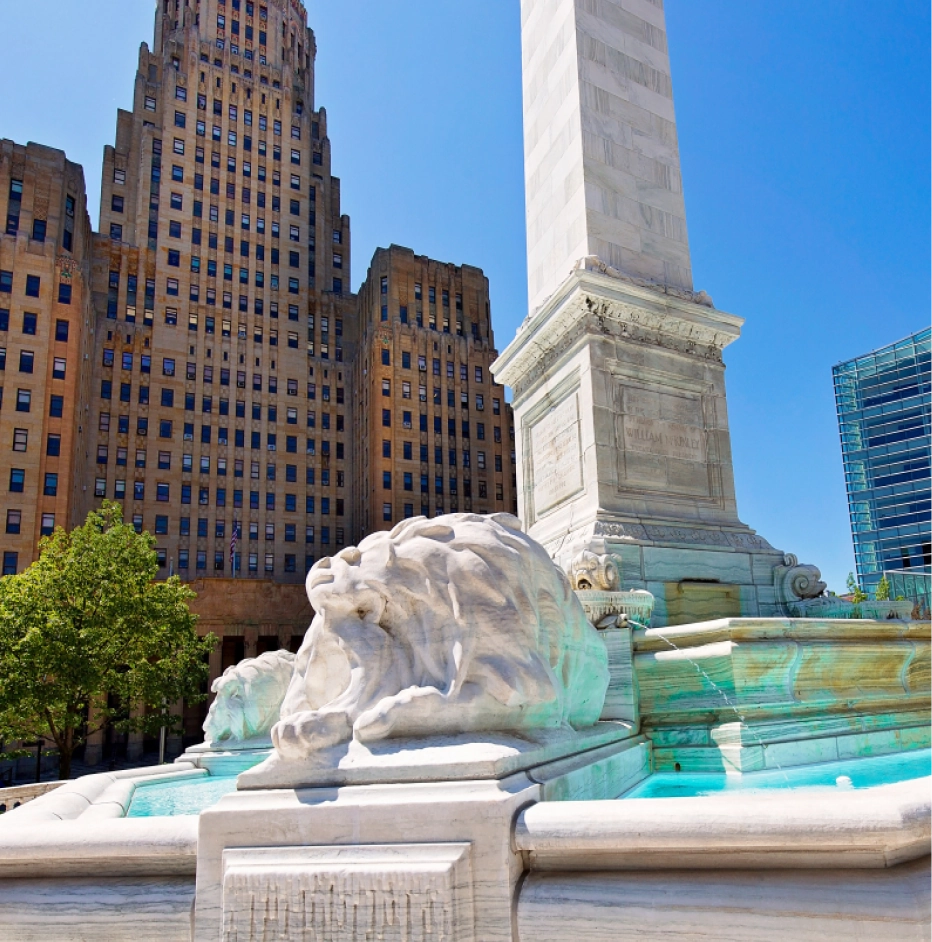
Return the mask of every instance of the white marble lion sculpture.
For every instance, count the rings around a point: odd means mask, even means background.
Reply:
[[[307,578],[307,592],[316,614],[296,657],[294,673],[271,739],[284,759],[298,759],[354,739],[365,743],[397,737],[590,726],[598,720],[608,683],[606,646],[587,619],[566,578],[540,545],[522,532],[515,516],[461,513],[429,519],[422,517],[405,520],[389,532],[378,532],[312,567]]]
[[[208,712],[203,726],[206,743],[229,743],[263,739],[267,741],[272,726],[279,718],[281,704],[293,674],[295,655],[285,650],[264,653],[255,658],[248,658],[228,668],[214,682],[211,689],[216,696]]]

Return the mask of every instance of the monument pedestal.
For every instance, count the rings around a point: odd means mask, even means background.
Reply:
[[[523,751],[514,737],[507,765],[524,769],[491,775],[489,750],[477,743],[477,772],[487,778],[470,778],[468,765],[461,765],[464,777],[455,781],[430,781],[431,755],[419,763],[410,744],[397,752],[408,757],[397,769],[370,767],[368,783],[236,791],[202,813],[199,821],[195,942],[266,942],[275,938],[357,942],[377,938],[389,942],[512,942],[515,889],[526,866],[513,841],[513,822],[522,809],[540,800],[616,797],[650,771],[650,745],[623,723],[602,723],[577,735],[576,754],[568,754],[568,733],[561,748],[529,738]],[[422,769],[422,781],[409,781],[412,766]]]
[[[715,615],[779,615],[783,611],[774,586],[774,571],[784,557],[737,517],[721,350],[739,336],[742,319],[713,309],[707,296],[683,289],[665,288],[623,275],[588,257],[526,322],[492,368],[497,380],[513,388],[519,475],[519,509],[528,534],[543,544],[563,569],[582,548],[620,557],[625,586],[648,589],[657,598],[655,616],[660,624],[687,623]]]

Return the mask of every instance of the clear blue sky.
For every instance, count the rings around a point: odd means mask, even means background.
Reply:
[[[743,337],[725,352],[740,515],[773,544],[819,565],[832,588],[840,591],[853,562],[831,381],[832,364],[897,339],[929,323],[929,4],[924,0],[666,0],[667,18],[695,282],[723,309],[747,318]],[[310,19],[318,40],[317,103],[327,106],[335,172],[342,178],[344,210],[352,216],[354,288],[359,285],[374,247],[396,242],[441,259],[481,266],[490,277],[496,342],[504,349],[526,311],[518,0],[310,0]],[[85,166],[95,220],[102,146],[113,139],[116,107],[130,105],[138,44],[152,36],[152,0],[31,0],[0,0],[0,54],[5,76],[0,102],[0,137],[57,145]]]

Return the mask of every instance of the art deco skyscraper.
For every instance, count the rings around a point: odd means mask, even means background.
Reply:
[[[354,301],[350,294],[350,220],[340,213],[340,181],[332,176],[326,112],[314,106],[315,39],[298,0],[158,0],[153,47],[141,46],[132,111],[119,111],[115,146],[105,148],[99,229],[93,274],[97,337],[87,456],[94,497],[123,500],[126,518],[156,535],[161,566],[188,579],[231,574],[231,541],[236,533],[236,576],[299,583],[313,560],[338,548],[351,528],[346,476],[349,461],[347,369],[355,337]]]

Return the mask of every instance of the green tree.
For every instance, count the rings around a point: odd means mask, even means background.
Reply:
[[[878,583],[875,592],[875,600],[880,601],[889,601],[891,588],[888,580],[885,574],[884,574]]]
[[[192,703],[204,698],[202,688],[208,674],[207,655],[216,641],[212,635],[199,639],[188,603],[196,595],[175,577],[154,582],[158,569],[153,537],[123,523],[121,505],[106,501],[100,510],[89,514],[85,523],[69,533],[60,528],[40,543],[40,558],[21,574],[0,579],[0,737],[5,741],[50,738],[59,750],[59,777],[69,778],[73,752],[92,734],[110,722],[120,732],[139,731],[153,736],[162,725],[176,731],[181,719],[163,710],[163,705],[184,698]]]
[[[848,589],[852,596],[851,601],[856,604],[868,600],[867,594],[857,583],[854,574],[850,572],[846,583]]]

